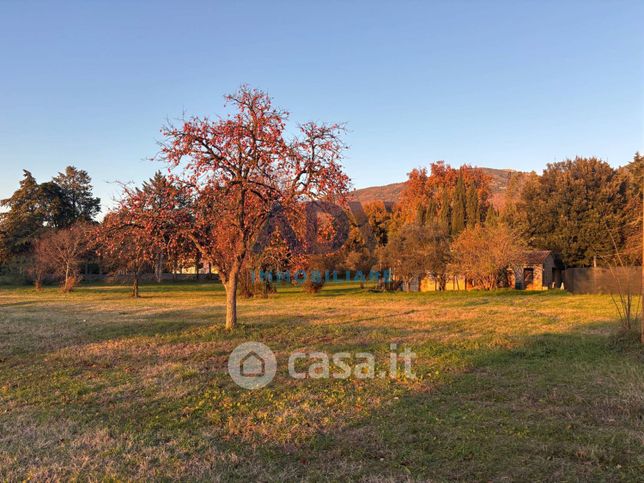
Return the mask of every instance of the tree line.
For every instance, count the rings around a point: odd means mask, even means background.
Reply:
[[[304,201],[321,200],[348,207],[350,181],[341,164],[344,149],[342,125],[305,122],[294,132],[287,131],[288,113],[275,107],[267,93],[244,87],[226,98],[232,113],[216,119],[192,117],[162,128],[163,142],[156,158],[167,167],[138,187],[126,187],[117,206],[96,222],[101,201],[93,195],[88,173],[71,166],[48,182],[39,184],[27,170],[14,195],[0,202],[4,210],[0,215],[0,265],[3,271],[25,275],[39,286],[49,278],[59,280],[64,290],[72,290],[79,279],[82,264],[97,260],[102,271],[130,278],[133,296],[138,296],[141,275],[153,272],[159,280],[163,272],[204,263],[214,267],[226,291],[226,327],[235,327],[237,296],[266,296],[276,285],[251,277],[252,271],[345,270],[365,274],[372,270],[392,269],[397,282],[379,284],[389,290],[429,273],[442,290],[451,276],[462,275],[468,285],[488,289],[507,284],[507,268],[519,264],[526,249],[551,249],[561,254],[567,266],[587,266],[612,255],[616,247],[633,263],[640,263],[642,156],[636,154],[632,162],[617,170],[597,158],[578,158],[548,165],[543,174],[512,175],[502,201],[493,203],[489,178],[479,169],[465,165],[455,169],[441,161],[412,171],[399,203],[392,207],[379,203],[365,204],[360,218],[347,208],[350,224],[348,240],[339,251],[325,256],[294,249],[285,242],[281,230],[275,230],[263,251],[253,251],[254,242],[278,205],[294,237],[307,240]],[[315,243],[329,241],[338,229],[333,219],[321,212],[315,223]],[[318,292],[325,281],[306,279],[305,290]],[[365,240],[365,223],[372,239]]]
[[[630,163],[616,169],[600,159],[579,157],[549,164],[540,176],[535,173],[509,173],[508,187],[496,204],[491,203],[490,179],[482,170],[465,165],[455,170],[441,161],[411,172],[399,203],[387,222],[387,237],[391,242],[381,250],[380,257],[389,265],[396,268],[401,279],[406,282],[429,273],[441,289],[445,288],[448,277],[458,274],[476,286],[488,289],[508,284],[506,268],[519,264],[528,250],[551,250],[559,254],[566,267],[584,267],[615,264],[618,257],[621,263],[641,265],[642,239],[642,192],[644,157],[637,152]]]

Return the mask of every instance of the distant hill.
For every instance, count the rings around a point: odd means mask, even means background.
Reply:
[[[398,202],[403,191],[406,185],[406,182],[400,182],[398,183],[394,183],[382,186],[376,186],[364,188],[353,191],[350,195],[352,199],[363,203],[375,201],[392,202]]]
[[[364,188],[353,191],[350,195],[351,199],[357,201],[364,203],[376,201],[390,202],[397,203],[406,185],[406,181],[382,186],[376,186]],[[481,168],[491,179],[490,184],[490,188],[492,195],[492,201],[495,206],[499,207],[503,202],[506,189],[511,178],[518,177],[521,181],[528,173],[507,169]]]

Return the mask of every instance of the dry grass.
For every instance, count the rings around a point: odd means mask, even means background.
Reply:
[[[55,290],[0,289],[0,479],[104,479],[281,480],[290,479],[392,481],[409,480],[638,480],[644,470],[644,367],[641,349],[627,338],[616,338],[614,310],[608,297],[543,293],[377,294],[347,286],[329,287],[316,296],[285,288],[271,298],[240,302],[241,326],[233,335],[223,331],[223,291],[210,283],[144,286],[142,300],[129,299],[125,287],[85,286],[66,296]],[[330,380],[292,381],[285,370],[288,354],[295,349],[376,353],[383,364],[391,342],[410,346],[418,355],[414,368],[418,379]],[[265,342],[278,354],[278,375],[269,387],[255,392],[238,388],[226,373],[227,356],[236,345],[248,339]]]

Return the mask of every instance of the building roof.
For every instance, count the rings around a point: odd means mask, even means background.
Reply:
[[[525,253],[523,262],[527,265],[539,265],[543,264],[550,255],[552,255],[552,251],[548,250],[536,250],[538,251],[527,252]]]

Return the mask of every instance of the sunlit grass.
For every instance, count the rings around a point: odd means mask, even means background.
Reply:
[[[505,291],[482,293],[381,294],[351,285],[329,285],[318,295],[303,294],[298,288],[283,287],[269,299],[240,300],[240,327],[233,334],[224,331],[224,294],[220,285],[206,282],[142,286],[142,299],[130,299],[128,288],[88,284],[65,296],[53,287],[40,292],[24,287],[0,288],[0,479],[82,478],[87,479],[177,478],[192,479],[403,479],[636,480],[644,469],[644,370],[640,346],[616,335],[615,313],[609,297]],[[294,380],[287,377],[286,362],[291,350],[372,352],[385,364],[390,343],[411,347],[417,355],[414,368],[417,378]],[[271,386],[249,392],[236,386],[226,372],[227,355],[237,344],[250,340],[265,342],[277,353],[279,371]]]

